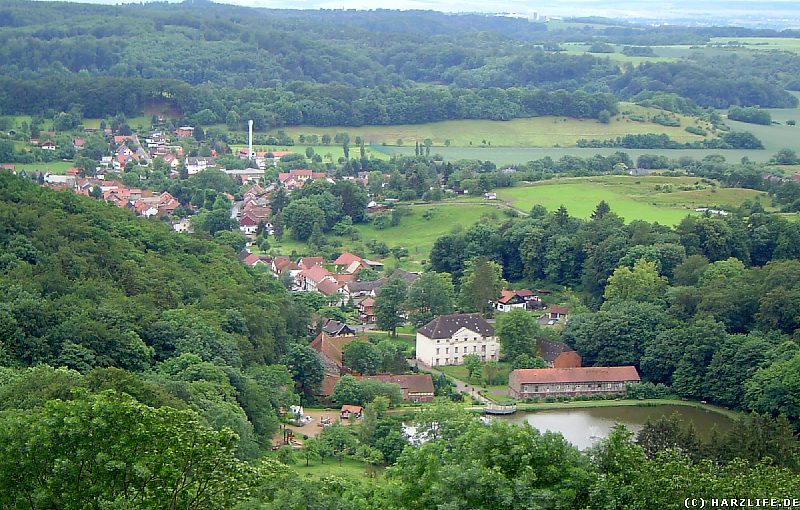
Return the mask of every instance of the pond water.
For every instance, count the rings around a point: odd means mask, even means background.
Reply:
[[[518,412],[512,415],[495,418],[521,424],[526,422],[542,431],[560,432],[565,439],[580,449],[587,449],[606,437],[617,422],[623,423],[627,428],[635,433],[642,429],[647,420],[655,421],[661,417],[677,414],[685,424],[692,423],[700,437],[707,437],[714,426],[721,432],[729,430],[734,422],[722,414],[693,407],[676,405],[660,405],[646,407],[628,406],[564,409]]]

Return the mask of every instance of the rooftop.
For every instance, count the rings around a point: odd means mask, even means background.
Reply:
[[[564,368],[524,369],[518,369],[511,372],[516,375],[517,380],[520,384],[533,383],[566,383],[601,382],[639,381],[640,377],[634,366],[619,366],[617,367],[598,367]]]
[[[465,328],[478,333],[484,336],[494,336],[494,328],[479,313],[472,313],[470,314],[455,314],[439,316],[427,324],[417,330],[418,332],[429,338],[439,338],[437,339],[449,338],[460,329]]]

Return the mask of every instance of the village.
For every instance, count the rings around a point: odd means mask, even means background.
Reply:
[[[235,151],[236,158],[247,162],[246,168],[229,169],[218,166],[215,150],[208,156],[187,156],[180,142],[195,136],[193,126],[180,126],[171,133],[152,131],[142,140],[135,134],[122,135],[105,128],[103,134],[113,151],[98,161],[93,173],[74,166],[62,174],[42,172],[29,177],[45,186],[95,198],[143,217],[167,221],[176,232],[194,233],[193,217],[177,213],[194,212],[169,192],[128,186],[119,177],[134,166],[146,167],[159,159],[174,180],[215,169],[233,178],[243,191],[239,194],[221,193],[229,205],[230,216],[247,242],[238,255],[239,262],[258,271],[267,271],[294,293],[315,293],[324,307],[351,311],[337,319],[320,315],[309,333],[313,339],[310,343],[324,367],[324,378],[314,395],[322,405],[341,404],[338,412],[295,409],[293,421],[296,432],[307,435],[338,420],[358,420],[364,408],[351,402],[337,402],[336,388],[343,376],[399,386],[404,404],[425,405],[439,395],[434,381],[441,376],[461,394],[490,413],[502,414],[514,411],[516,402],[595,395],[623,395],[627,383],[640,381],[635,367],[582,367],[580,355],[557,339],[557,332],[568,321],[570,310],[566,306],[546,301],[550,290],[504,289],[490,301],[491,314],[456,313],[437,316],[419,328],[404,326],[402,361],[391,373],[363,374],[347,364],[344,354],[352,343],[373,341],[372,333],[387,334],[377,329],[376,302],[383,287],[400,278],[405,288],[411,288],[421,274],[397,267],[388,271],[383,261],[372,260],[344,251],[331,261],[322,256],[270,255],[255,249],[258,237],[275,235],[271,202],[277,189],[289,194],[316,180],[333,184],[337,180],[326,172],[282,166],[273,181],[266,178],[292,151],[253,151],[252,126],[248,146]],[[548,337],[528,339],[544,366],[533,368],[512,368],[505,357],[495,330],[496,316],[521,309],[532,316],[540,327],[556,332]],[[471,362],[470,356],[482,365],[504,362],[505,374],[503,385],[490,380],[483,383],[452,369]],[[365,214],[383,213],[394,204],[378,203],[371,197]],[[363,187],[369,184],[366,171],[345,179]],[[56,151],[57,145],[49,139],[39,142],[42,150]],[[72,140],[78,154],[86,142],[81,138]],[[401,323],[407,322],[409,311],[400,309]],[[290,445],[292,438],[284,433],[282,440]],[[13,164],[3,166],[14,172]],[[495,199],[491,192],[484,199]]]

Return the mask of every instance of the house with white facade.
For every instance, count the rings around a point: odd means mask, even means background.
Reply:
[[[449,365],[458,365],[463,364],[464,355],[471,354],[479,355],[482,361],[499,360],[499,343],[492,326],[479,313],[455,314],[439,316],[416,331],[416,359],[430,366]]]

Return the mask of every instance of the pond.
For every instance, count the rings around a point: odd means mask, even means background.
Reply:
[[[719,413],[689,406],[673,405],[659,405],[655,406],[626,406],[564,409],[518,412],[512,415],[495,418],[521,424],[526,422],[541,431],[561,432],[565,439],[580,449],[585,449],[592,446],[602,439],[606,438],[617,421],[623,423],[627,428],[635,433],[642,429],[647,420],[655,421],[661,417],[677,414],[685,424],[692,423],[700,437],[707,437],[714,426],[721,432],[729,430],[734,423],[731,419]]]

